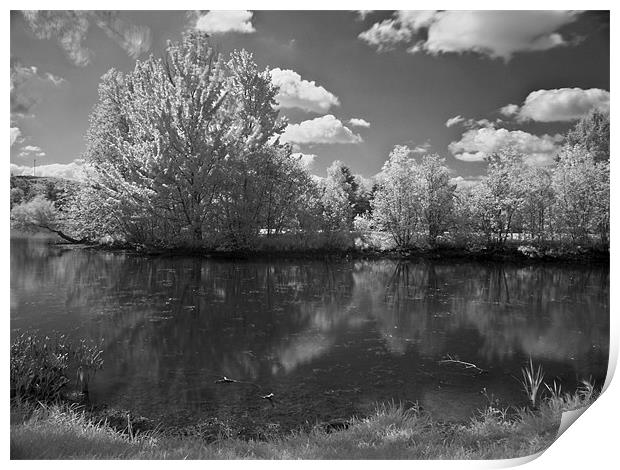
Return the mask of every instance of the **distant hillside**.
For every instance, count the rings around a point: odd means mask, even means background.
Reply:
[[[40,177],[24,175],[10,177],[10,196],[11,208],[15,205],[32,200],[35,196],[42,196],[56,204],[60,208],[63,204],[65,198],[78,189],[79,183],[67,179],[52,177]]]

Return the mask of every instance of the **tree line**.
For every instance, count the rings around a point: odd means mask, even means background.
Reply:
[[[248,51],[236,51],[226,57],[214,51],[204,34],[191,31],[179,43],[169,42],[163,57],[137,61],[134,70],[124,74],[113,69],[103,76],[99,89],[99,99],[91,115],[85,156],[90,168],[89,179],[58,204],[41,194],[29,200],[12,190],[12,223],[16,228],[45,228],[63,235],[65,239],[95,242],[105,240],[124,244],[166,248],[187,247],[206,249],[348,248],[357,240],[358,245],[382,247],[381,238],[389,240],[389,246],[405,249],[422,246],[464,245],[502,246],[515,237],[532,242],[609,245],[609,116],[596,112],[581,120],[566,136],[565,144],[552,165],[541,167],[527,165],[518,150],[506,148],[488,158],[487,172],[476,185],[458,187],[443,159],[436,155],[415,156],[407,146],[396,146],[373,182],[355,175],[342,162],[333,162],[324,178],[313,177],[290,146],[278,140],[285,125],[276,108],[277,87],[272,84],[268,69],[260,70]]]

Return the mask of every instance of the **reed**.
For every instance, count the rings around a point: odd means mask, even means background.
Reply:
[[[74,342],[64,335],[44,336],[32,331],[28,331],[17,334],[11,344],[10,367],[10,378],[11,394],[14,399],[48,403],[61,401],[67,386],[71,384],[74,376],[76,380],[76,386],[80,392],[88,392],[88,383],[96,371],[103,366],[101,345],[96,343],[85,340]]]
[[[523,388],[529,400],[532,407],[536,407],[539,389],[543,383],[544,377],[544,373],[540,365],[535,370],[531,357],[530,357],[528,365],[522,368],[522,373],[523,379],[521,382]]]

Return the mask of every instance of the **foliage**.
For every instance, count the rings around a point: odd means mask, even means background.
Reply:
[[[286,122],[279,117],[275,100],[278,91],[267,70],[259,70],[250,53],[238,50],[225,57],[215,52],[205,34],[195,31],[186,33],[179,42],[169,42],[163,57],[137,61],[134,69],[126,74],[112,69],[104,75],[99,90],[99,100],[92,112],[86,156],[92,169],[86,184],[69,184],[53,178],[11,177],[12,226],[26,230],[48,230],[72,242],[92,241],[141,247],[219,250],[294,249],[328,249],[350,247],[358,231],[363,235],[355,245],[377,249],[403,249],[450,246],[477,252],[497,248],[504,250],[509,241],[517,239],[515,245],[535,248],[522,251],[525,256],[543,257],[553,245],[576,253],[586,249],[606,250],[609,246],[610,208],[609,114],[595,112],[583,118],[567,134],[565,144],[553,164],[537,166],[515,148],[504,148],[487,158],[486,174],[476,184],[457,187],[443,159],[436,155],[415,156],[407,146],[395,146],[380,173],[370,181],[356,174],[340,160],[328,167],[326,179],[312,176],[290,147],[278,141]]]
[[[610,169],[608,160],[596,162],[593,155],[581,146],[574,147],[565,147],[562,152],[552,178],[552,188],[555,195],[555,202],[553,209],[556,231],[570,235],[573,242],[586,243],[592,234],[598,235],[599,242],[604,245],[609,245],[610,185]]]
[[[10,194],[10,205],[11,209],[12,209],[14,205],[20,204],[24,199],[24,195],[25,196],[24,192],[21,188],[17,187],[11,187]]]
[[[540,243],[551,230],[553,212],[552,208],[554,203],[555,195],[552,185],[552,177],[553,173],[549,168],[543,167],[526,167],[524,170],[524,181],[528,183],[525,186],[524,202],[519,215],[521,228],[525,232],[529,233],[532,239],[536,240]]]
[[[409,148],[405,146],[396,146],[391,153],[381,172],[382,180],[377,190],[372,204],[373,218],[378,227],[389,233],[400,248],[407,248],[413,246],[419,226],[421,211],[418,187],[418,172]]]
[[[41,196],[36,196],[34,199],[15,206],[11,211],[11,227],[28,232],[35,232],[42,229],[54,232],[59,229],[60,220],[60,216],[53,203]]]
[[[565,143],[569,147],[573,147],[579,145],[592,154],[595,162],[602,162],[609,161],[610,157],[610,117],[608,111],[607,113],[595,110],[580,120],[567,134]]]
[[[11,176],[10,180],[11,196],[11,208],[18,204],[27,202],[37,197],[42,197],[54,203],[56,207],[63,208],[66,203],[66,199],[78,189],[79,183],[59,178],[47,177],[19,176]]]
[[[353,216],[353,210],[350,199],[353,189],[347,180],[345,173],[341,171],[341,163],[337,161],[328,168],[326,179],[322,180],[319,187],[321,191],[320,206],[322,223],[320,228],[325,232],[335,232],[347,230],[351,228]]]
[[[435,155],[424,155],[419,168],[422,185],[421,190],[422,194],[420,199],[423,212],[423,224],[427,237],[427,241],[431,246],[435,245],[437,238],[441,235],[450,227],[452,219],[453,213],[456,185],[451,182],[448,168],[445,165],[445,160]]]
[[[67,230],[72,230],[75,224],[71,220],[66,213],[57,209],[55,204],[41,196],[36,196],[35,198],[27,202],[22,203],[13,207],[11,211],[11,228],[33,233],[44,231],[51,232],[72,243],[77,243],[81,242],[67,233]]]
[[[496,243],[500,245],[505,244],[508,236],[512,231],[517,214],[525,204],[525,181],[523,177],[525,169],[525,164],[521,155],[511,148],[505,148],[489,157],[488,162],[487,174],[475,188],[472,200],[472,215],[478,222],[477,228],[485,234],[488,244]]]
[[[34,332],[24,332],[17,335],[11,343],[10,368],[10,378],[11,390],[17,399],[51,402],[60,400],[67,385],[72,382],[72,377],[76,377],[83,392],[87,390],[88,382],[94,373],[103,366],[102,352],[99,345],[85,340],[73,344],[66,336],[62,335],[52,337],[39,335]]]
[[[106,210],[111,211],[124,238],[131,242],[158,245],[192,244],[199,246],[251,247],[262,230],[282,232],[284,223],[296,224],[296,207],[281,207],[284,200],[291,204],[301,199],[299,193],[308,183],[300,163],[292,158],[290,146],[279,144],[275,137],[284,127],[275,108],[276,87],[272,84],[268,70],[260,71],[247,51],[233,52],[227,60],[212,49],[205,34],[191,31],[178,43],[169,42],[164,58],[137,62],[134,70],[126,74],[111,70],[104,77],[100,89],[100,98],[91,118],[87,155],[94,168],[100,193],[98,199],[106,200]]]
[[[413,157],[411,150],[405,146],[396,146],[381,171],[382,179],[372,201],[373,219],[377,225],[391,234],[399,247],[404,248],[413,246],[419,233],[424,234],[428,243],[432,246],[436,244],[437,239],[450,225],[453,211],[456,186],[451,183],[448,170],[444,164],[444,160],[435,155],[425,155],[419,164]]]

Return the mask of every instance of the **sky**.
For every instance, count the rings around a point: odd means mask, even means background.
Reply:
[[[31,174],[34,159],[37,163],[37,174],[80,178],[90,113],[96,101],[100,77],[111,68],[126,72],[150,54],[161,56],[168,40],[179,40],[183,32],[194,28],[210,33],[212,44],[223,54],[243,48],[251,52],[261,68],[269,68],[273,82],[281,87],[277,99],[281,115],[289,120],[280,140],[291,143],[296,153],[304,154],[311,171],[322,176],[333,161],[341,160],[355,173],[369,178],[378,173],[395,145],[408,145],[416,155],[436,153],[444,157],[455,178],[474,182],[485,170],[484,156],[508,144],[517,147],[532,165],[549,165],[560,147],[565,133],[579,118],[594,109],[609,111],[610,67],[609,15],[605,12],[549,11],[212,11],[32,12],[11,11],[10,32],[11,76],[11,172]]]

